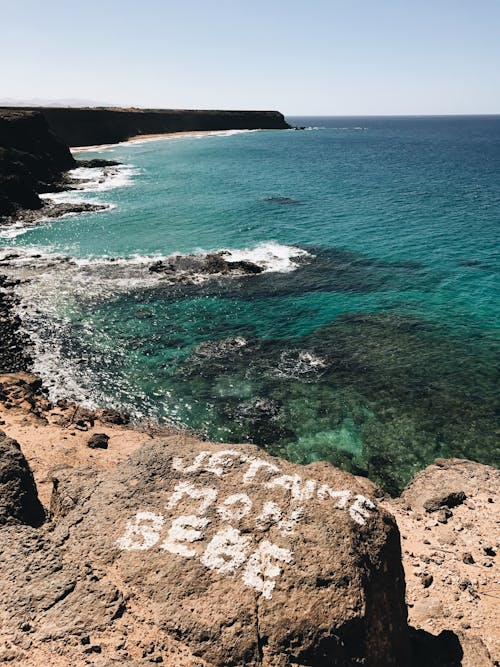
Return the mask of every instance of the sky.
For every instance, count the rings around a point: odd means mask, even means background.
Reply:
[[[277,109],[288,115],[371,115],[500,113],[500,0],[289,0],[17,0],[0,0],[0,99],[87,100],[126,106],[169,108],[240,109]]]

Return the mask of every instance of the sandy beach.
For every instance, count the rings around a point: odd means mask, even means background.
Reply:
[[[125,141],[116,143],[86,146],[71,146],[70,149],[72,153],[101,150],[121,145],[146,143],[154,141],[186,137],[219,136],[231,135],[237,132],[242,132],[259,131],[261,130],[211,130],[209,131],[186,131],[166,133],[156,134],[146,134],[133,136]]]

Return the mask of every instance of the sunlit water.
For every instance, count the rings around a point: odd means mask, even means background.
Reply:
[[[35,341],[35,370],[45,376],[53,394],[126,409],[136,416],[176,422],[194,428],[215,440],[231,442],[251,441],[272,452],[302,463],[324,458],[397,491],[415,472],[440,455],[466,457],[489,463],[497,462],[495,408],[498,362],[498,229],[500,218],[500,118],[292,119],[299,124],[320,129],[232,133],[116,146],[84,156],[119,160],[125,165],[107,175],[93,170],[87,191],[57,196],[112,204],[108,211],[45,222],[36,227],[0,230],[6,253],[19,252],[17,271],[32,280],[19,287],[29,307],[22,311],[24,325]],[[205,281],[197,285],[173,286],[147,268],[160,256],[230,248],[235,259],[248,258],[266,269],[261,275]],[[63,264],[54,257],[73,258]]]

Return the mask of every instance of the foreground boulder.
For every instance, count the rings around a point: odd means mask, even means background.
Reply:
[[[111,597],[111,612],[116,613],[117,600],[129,599],[127,606],[150,610],[158,634],[181,642],[209,665],[325,665],[406,666],[406,615],[399,535],[394,519],[366,495],[361,481],[324,463],[304,467],[273,459],[254,446],[228,447],[175,437],[148,445],[112,472],[58,471],[52,505],[55,525],[51,540],[64,546],[64,560],[72,569],[75,563],[90,565],[98,580],[108,578],[123,590]],[[84,596],[68,595],[63,606],[65,616],[76,612],[87,617],[86,606],[94,604],[91,591]]]
[[[32,526],[38,526],[43,523],[45,516],[43,508],[38,498],[34,478],[29,466],[16,441],[6,436],[4,432],[0,430],[0,525],[13,524],[26,524]]]

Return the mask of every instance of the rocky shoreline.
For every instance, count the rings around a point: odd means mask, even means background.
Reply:
[[[342,473],[328,464],[294,465],[269,457],[253,446],[213,445],[178,431],[129,424],[126,416],[110,410],[90,411],[64,400],[51,405],[39,379],[26,373],[0,375],[0,444],[3,462],[0,475],[0,537],[5,562],[0,587],[0,610],[6,621],[0,634],[0,660],[22,665],[146,664],[193,665],[413,665],[481,667],[497,664],[499,649],[495,612],[498,599],[497,540],[495,536],[499,473],[488,466],[461,460],[441,460],[418,474],[398,498],[391,498],[368,480]],[[119,552],[106,534],[124,528],[124,501],[134,517],[135,508],[157,512],[184,466],[191,471],[181,484],[209,486],[230,500],[219,507],[230,509],[244,490],[255,504],[284,503],[280,493],[237,483],[229,458],[238,456],[253,462],[255,474],[266,466],[279,466],[291,480],[296,476],[312,480],[303,489],[348,488],[366,498],[359,514],[337,491],[336,510],[326,515],[319,504],[310,515],[304,491],[298,512],[291,516],[277,533],[271,512],[265,534],[294,553],[294,563],[282,568],[271,600],[256,596],[232,574],[222,574],[152,546],[134,551],[136,537],[155,533],[117,533],[118,543],[129,538],[132,551]],[[31,494],[31,504],[43,503],[45,520],[34,528],[19,509],[27,494]],[[205,451],[229,469],[227,474],[210,474],[201,464]],[[252,637],[256,607],[258,624],[266,638],[261,649]],[[349,555],[355,543],[372,554],[362,561]],[[28,465],[36,486],[21,482],[19,495],[13,482],[20,473],[29,481]],[[253,536],[257,528],[238,519],[243,536]],[[281,632],[283,609],[289,619],[286,636]],[[226,619],[213,615],[224,599]],[[87,571],[74,571],[74,562],[82,561]],[[300,534],[295,536],[293,522],[301,522]],[[353,613],[359,618],[353,626],[346,621]],[[323,558],[318,535],[326,539]],[[182,554],[182,539],[172,550]],[[26,575],[37,564],[28,583]],[[326,523],[335,521],[325,534]],[[210,513],[206,521],[217,522]],[[225,558],[235,556],[230,548]]]
[[[48,193],[54,193],[71,190],[80,190],[85,184],[85,180],[71,177],[70,170],[78,168],[111,168],[120,165],[116,161],[98,160],[75,160],[69,149],[51,130],[40,112],[4,110],[0,109],[0,227],[7,227],[15,224],[32,225],[44,219],[60,217],[64,215],[104,210],[108,206],[81,202],[55,202],[42,196]]]

